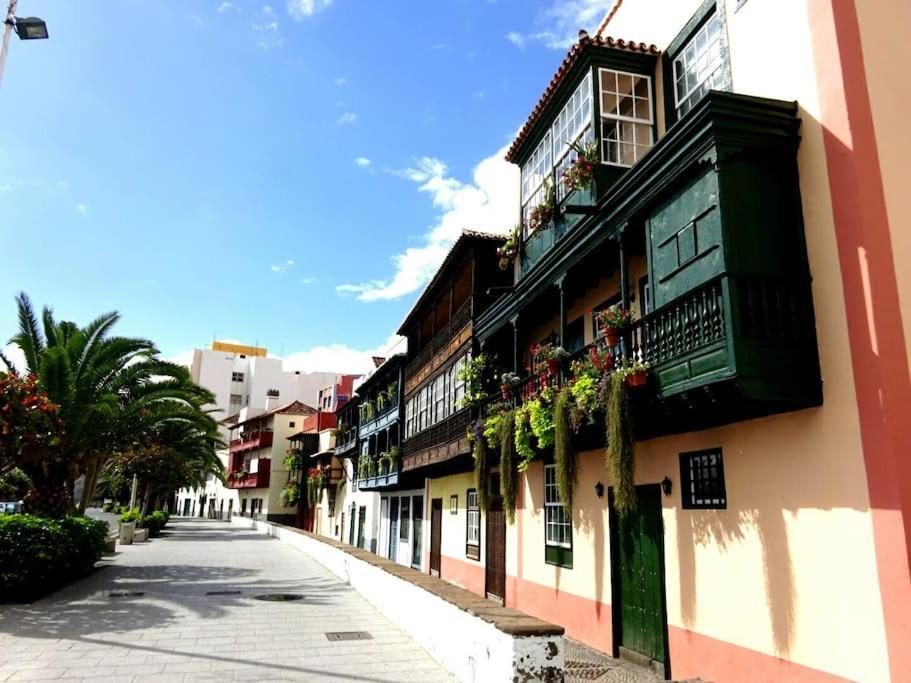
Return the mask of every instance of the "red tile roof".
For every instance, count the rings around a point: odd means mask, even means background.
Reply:
[[[300,401],[293,401],[251,417],[241,422],[234,422],[230,428],[235,429],[243,425],[263,419],[278,414],[301,415],[309,415],[318,411]],[[226,422],[231,419],[230,417]]]
[[[579,41],[572,46],[551,80],[528,119],[510,147],[505,157],[507,161],[515,163],[515,156],[533,127],[537,124],[544,110],[550,103],[556,91],[584,49],[589,46],[608,47],[646,54],[658,55],[660,51],[654,44],[648,45],[644,43],[613,38],[608,36],[603,37],[599,35],[593,38],[581,30]]]

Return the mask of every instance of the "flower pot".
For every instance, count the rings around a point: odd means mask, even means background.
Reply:
[[[643,387],[647,384],[648,378],[648,373],[644,370],[640,370],[628,374],[625,379],[628,387],[633,388]]]
[[[605,327],[604,332],[605,342],[607,346],[612,348],[619,345],[621,337],[622,328],[610,327]]]
[[[547,367],[548,371],[551,375],[555,375],[559,372],[561,363],[559,359],[555,358],[546,359]]]

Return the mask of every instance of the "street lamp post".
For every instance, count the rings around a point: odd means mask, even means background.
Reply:
[[[16,17],[15,12],[18,0],[10,0],[4,22],[4,30],[2,42],[0,49],[0,84],[2,84],[3,75],[11,32],[15,30],[21,40],[48,39],[48,33],[46,23],[38,17]]]

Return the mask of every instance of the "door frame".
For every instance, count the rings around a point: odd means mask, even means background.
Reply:
[[[505,513],[503,509],[503,502],[499,492],[499,474],[492,474],[489,479],[488,508],[484,515],[485,521],[484,528],[484,546],[485,596],[488,599],[499,601],[505,606],[506,588],[506,557],[507,553],[506,542],[507,527]],[[502,552],[496,554],[502,558],[503,574],[502,597],[490,592],[488,567],[494,554],[491,550],[491,536],[492,512],[498,513],[502,516],[503,534]]]
[[[611,586],[612,654],[614,658],[620,658],[620,651],[622,636],[622,601],[620,581],[619,552],[619,531],[617,515],[613,506],[614,490],[611,486],[608,491]],[[637,493],[642,490],[656,489],[659,505],[658,524],[661,541],[658,546],[661,593],[662,623],[662,633],[665,654],[664,671],[665,680],[671,680],[671,659],[668,639],[667,590],[667,581],[665,557],[665,531],[663,519],[662,491],[661,484],[641,484],[635,487]]]
[[[441,577],[442,553],[442,532],[443,502],[443,498],[432,498],[430,508],[430,534],[429,565],[428,570],[431,575]],[[436,558],[438,566],[434,568],[435,534],[435,530],[438,534],[439,546],[436,550]]]

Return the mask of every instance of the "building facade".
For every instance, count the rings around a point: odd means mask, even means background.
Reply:
[[[897,191],[901,154],[909,145],[895,117],[894,50],[879,35],[895,36],[897,16],[873,2],[758,2],[754,0],[620,0],[593,36],[579,35],[506,157],[521,168],[521,216],[509,285],[472,323],[476,344],[510,376],[497,409],[526,425],[515,431],[520,466],[495,451],[485,476],[472,475],[467,445],[441,446],[422,437],[436,394],[420,399],[447,361],[427,362],[445,344],[415,345],[406,374],[406,412],[403,470],[427,467],[425,517],[430,518],[427,571],[566,628],[568,635],[607,652],[647,662],[668,677],[716,680],[903,680],[911,676],[911,581],[909,577],[909,428],[899,417],[911,404],[908,371],[906,274],[911,248],[894,227],[909,208]],[[608,413],[576,416],[569,448],[537,421],[567,387],[576,402],[580,375],[604,371]],[[426,321],[402,327],[412,343],[433,328]],[[634,454],[631,465],[605,465],[617,452]],[[429,469],[462,457],[460,472]],[[514,519],[502,500],[514,496]]]

